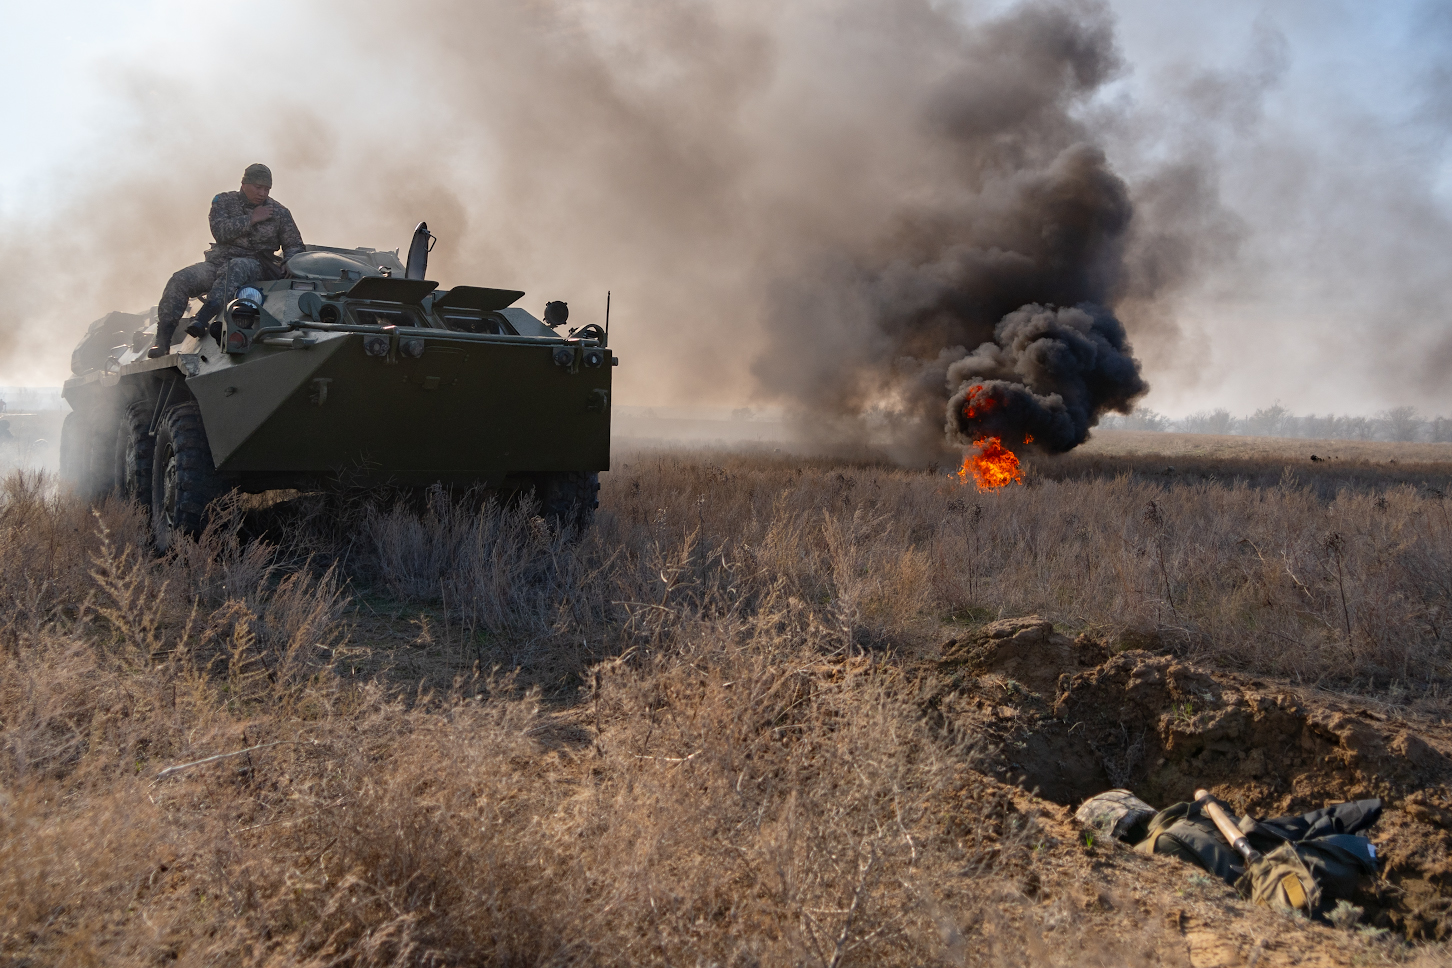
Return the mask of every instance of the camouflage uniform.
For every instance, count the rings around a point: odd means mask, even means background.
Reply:
[[[176,326],[192,298],[205,296],[218,307],[226,304],[241,287],[251,282],[282,278],[283,262],[304,248],[303,240],[289,210],[276,201],[268,199],[274,210],[272,217],[254,224],[249,221],[254,207],[241,191],[219,193],[213,198],[209,219],[211,230],[216,241],[205,254],[205,261],[180,270],[171,277],[158,304],[158,323],[157,346],[169,347]],[[281,261],[273,253],[282,248]]]

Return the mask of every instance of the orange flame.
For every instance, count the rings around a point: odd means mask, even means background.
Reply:
[[[985,395],[980,400],[978,395],[984,392],[984,387],[980,384],[970,388],[964,400],[962,411],[965,418],[972,420],[978,418],[995,408],[996,404],[992,397]]]
[[[1017,456],[1011,451],[1003,447],[999,437],[987,437],[976,441],[977,452],[966,455],[958,474],[961,482],[966,485],[970,476],[980,490],[994,490],[1012,483],[1023,483],[1023,476]]]
[[[975,439],[976,453],[966,454],[958,473],[961,482],[966,485],[970,477],[980,490],[994,490],[1012,483],[1023,483],[1023,474],[1016,454],[1002,446],[1000,437],[988,436]],[[981,419],[999,406],[981,383],[969,388],[962,405],[962,415],[969,420]],[[1034,440],[1031,435],[1025,434],[1025,444]]]

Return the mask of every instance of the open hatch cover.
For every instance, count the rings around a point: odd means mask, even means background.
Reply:
[[[458,286],[447,291],[433,302],[434,311],[449,309],[467,309],[492,312],[507,308],[526,293],[521,291],[465,286]]]
[[[414,280],[385,277],[364,277],[354,284],[346,293],[349,298],[373,300],[416,305],[439,285],[436,281]]]

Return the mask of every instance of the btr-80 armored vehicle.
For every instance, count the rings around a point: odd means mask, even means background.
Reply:
[[[227,490],[317,489],[341,478],[368,486],[479,488],[508,492],[534,491],[547,518],[582,528],[593,520],[600,472],[609,468],[612,357],[604,328],[594,324],[560,334],[568,313],[562,302],[546,306],[548,325],[514,304],[523,292],[464,285],[445,290],[424,278],[430,235],[420,224],[404,266],[395,252],[310,246],[287,261],[287,278],[244,287],[209,326],[202,315],[181,322],[192,331],[164,356],[148,358],[155,331],[155,317],[113,312],[95,323],[77,348],[63,394],[73,409],[62,426],[61,473],[90,498],[114,492],[149,504],[156,547],[165,550],[176,533],[198,534],[209,502]]]

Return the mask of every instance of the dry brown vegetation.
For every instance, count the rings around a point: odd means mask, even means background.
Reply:
[[[1394,442],[1363,440],[1271,437],[1096,429],[1089,440],[1074,452],[1081,456],[1145,456],[1159,458],[1185,456],[1195,456],[1219,459],[1256,459],[1274,466],[1308,461],[1312,455],[1341,464],[1343,468],[1359,463],[1378,464],[1389,470],[1389,465],[1424,464],[1442,465],[1443,474],[1452,462],[1452,442]]]
[[[992,618],[1037,612],[1116,651],[1133,647],[1374,697],[1381,707],[1445,716],[1452,578],[1452,527],[1444,501],[1426,485],[1348,486],[1329,498],[1283,474],[1269,486],[1037,468],[1028,486],[982,495],[942,475],[784,457],[628,455],[604,484],[600,525],[582,537],[554,534],[524,509],[433,501],[424,513],[328,497],[233,513],[202,540],[159,560],[140,551],[144,521],[133,506],[85,507],[34,476],[10,476],[0,498],[0,957],[14,965],[126,963],[376,965],[509,964],[1177,964],[1165,904],[1203,915],[1224,901],[1164,865],[1140,865],[1118,886],[1087,865],[1077,832],[1053,806],[992,778],[993,735],[932,712],[940,643]],[[1406,953],[1350,935],[1347,950],[1373,961]],[[1255,932],[1282,929],[1241,911]]]

